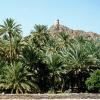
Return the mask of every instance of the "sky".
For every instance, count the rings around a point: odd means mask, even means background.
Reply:
[[[59,19],[61,24],[62,24],[70,28],[75,29],[80,29],[86,31],[90,31],[95,32],[100,34],[100,0],[0,0],[0,24],[3,24],[3,21],[7,18],[13,18],[17,23],[22,25],[22,27],[23,35],[25,36],[29,35],[30,31],[34,29],[34,25],[36,24],[40,24],[47,25],[49,28],[57,18],[58,19]]]

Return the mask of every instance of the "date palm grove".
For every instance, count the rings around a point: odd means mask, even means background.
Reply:
[[[68,35],[71,33],[61,32],[55,36],[51,35],[48,30],[47,26],[43,25],[35,25],[33,29],[27,37],[23,37],[22,34],[21,25],[17,23],[11,18],[7,18],[0,27],[0,93],[10,93],[14,94],[33,93],[55,93],[82,92],[100,92],[100,37],[96,38],[90,38],[83,36],[79,36],[72,38]]]

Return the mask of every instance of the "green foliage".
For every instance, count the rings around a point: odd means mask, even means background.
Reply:
[[[91,73],[89,78],[87,78],[86,82],[85,82],[87,87],[90,92],[100,92],[100,70],[96,70],[92,73]]]
[[[30,35],[26,37],[22,37],[21,32],[21,25],[16,23],[13,19],[9,18],[4,21],[3,25],[0,25],[0,90],[1,92],[10,93],[35,93],[39,92],[41,93],[50,92],[55,93],[60,92],[64,92],[68,90],[71,92],[77,91],[78,92],[84,92],[86,91],[86,87],[85,82],[87,78],[88,76],[89,78],[89,73],[95,70],[100,68],[100,47],[99,38],[97,39],[87,38],[83,36],[72,37],[71,38],[70,33],[62,32],[54,36],[50,34],[48,29],[47,26],[43,25],[36,25],[35,24],[34,29],[30,34]],[[98,82],[95,84],[99,84]]]
[[[31,89],[34,89],[35,92],[37,88],[35,83],[33,82],[35,81],[34,79],[32,83],[31,81],[29,81],[28,77],[33,75],[31,74],[33,73],[28,72],[25,66],[21,66],[23,65],[20,63],[16,63],[13,65],[9,65],[5,66],[2,73],[0,77],[0,88],[7,91],[3,91],[5,92],[9,91],[11,93],[17,93],[15,94],[24,93],[31,92]]]
[[[21,36],[21,25],[16,23],[12,18],[8,18],[4,21],[3,25],[0,25],[0,36],[2,37],[3,35],[3,39],[5,39],[8,43],[9,41],[9,47],[8,45],[9,49],[9,53],[8,54],[9,58],[9,62],[12,63],[13,63],[14,59],[14,58],[17,54],[16,49],[17,51],[17,46],[19,46],[15,44],[18,44],[18,41]]]

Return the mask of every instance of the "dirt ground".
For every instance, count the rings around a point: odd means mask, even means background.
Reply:
[[[19,95],[13,94],[0,94],[0,100],[3,99],[1,100],[8,99],[10,100],[15,99],[13,100],[18,99],[18,100],[21,99],[26,100],[39,99],[43,99],[41,100],[48,99],[99,99],[100,100],[100,94],[94,94],[88,93],[90,94],[86,93],[65,93],[63,94],[22,94],[24,95],[20,94]]]

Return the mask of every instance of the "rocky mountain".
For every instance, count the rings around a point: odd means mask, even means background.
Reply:
[[[53,25],[49,28],[49,33],[54,36],[55,36],[61,32],[66,32],[73,38],[74,37],[81,36],[79,35],[93,38],[96,37],[94,38],[100,37],[100,35],[94,32],[86,32],[82,30],[76,30],[70,29],[70,28],[60,24],[59,21],[60,20],[56,20]]]

